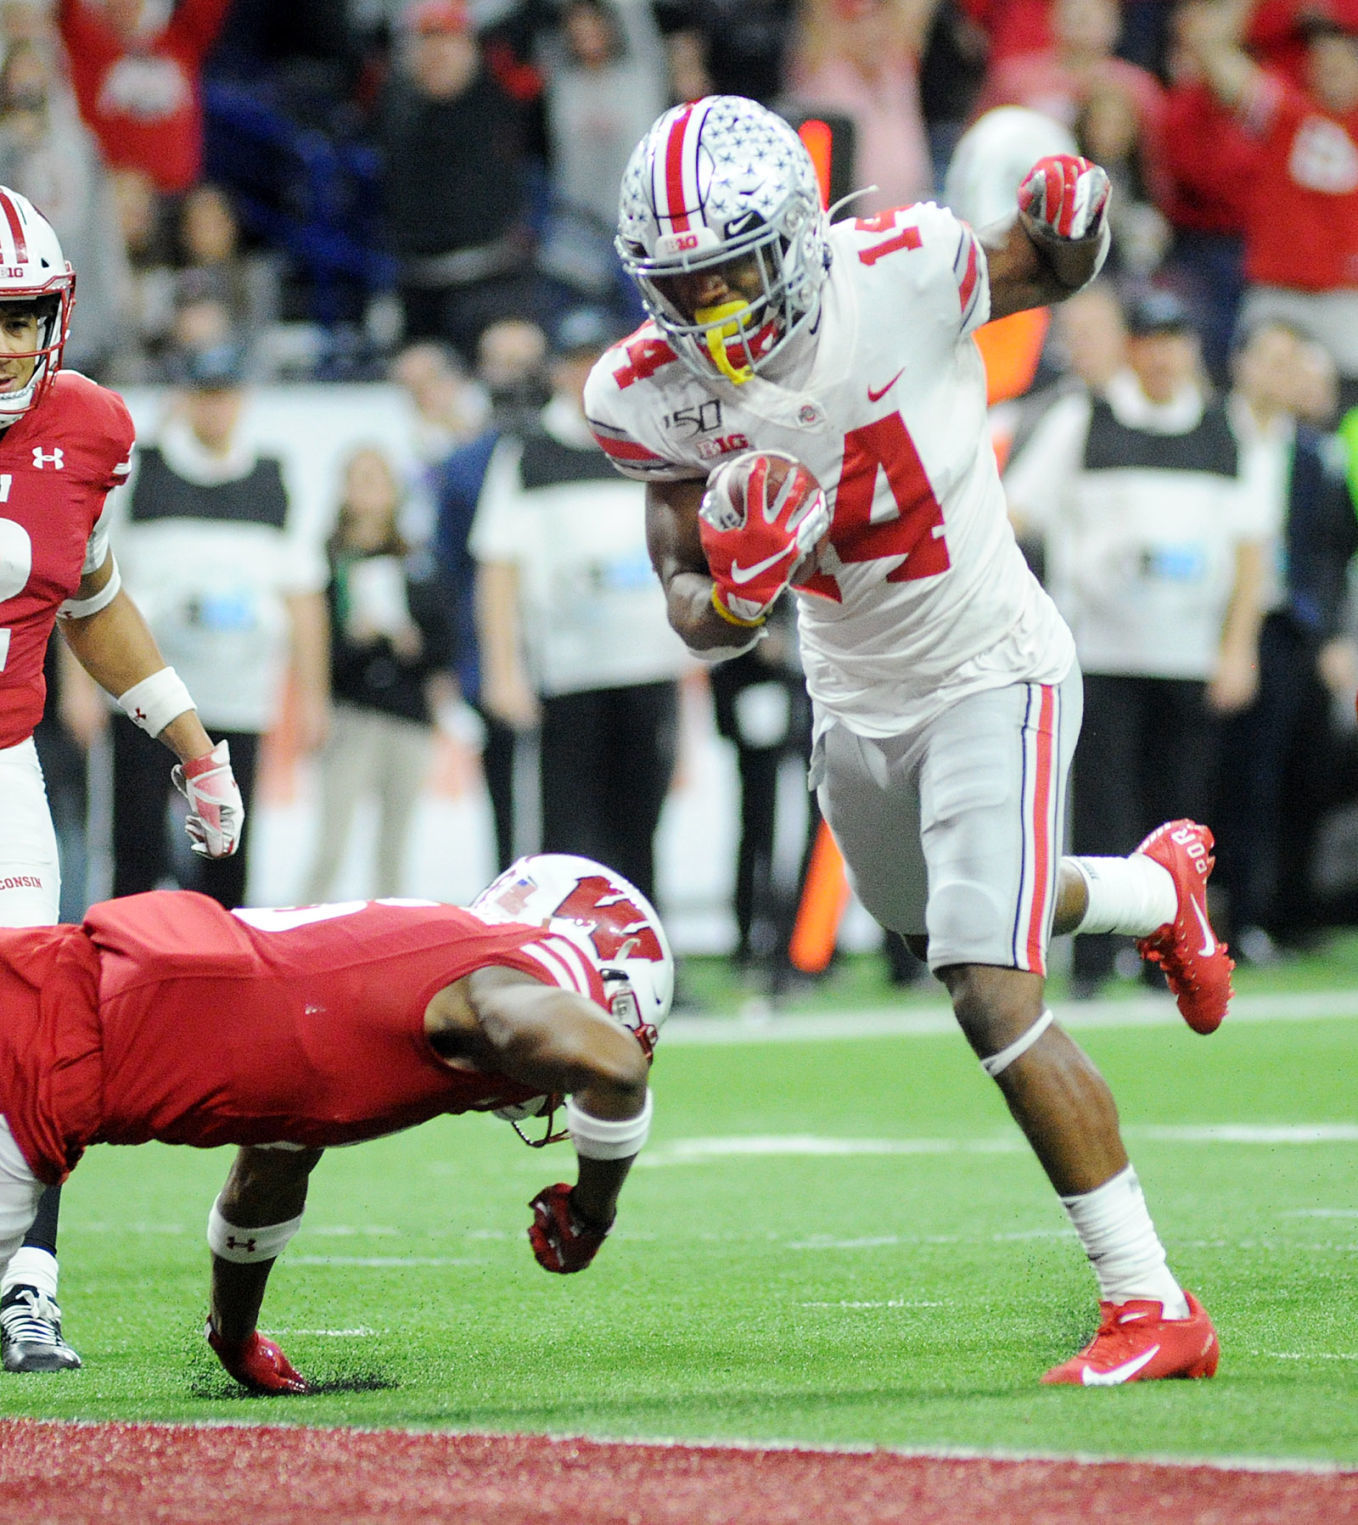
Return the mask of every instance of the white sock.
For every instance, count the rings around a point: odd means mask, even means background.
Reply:
[[[17,1285],[31,1286],[48,1295],[54,1302],[57,1298],[58,1276],[58,1262],[47,1250],[32,1246],[21,1246],[11,1258],[0,1283],[0,1297]]]
[[[1185,1318],[1189,1311],[1182,1289],[1167,1267],[1165,1251],[1153,1226],[1136,1173],[1130,1165],[1094,1191],[1060,1199],[1075,1227],[1098,1280],[1101,1300],[1119,1304],[1135,1298],[1160,1301],[1166,1318]]]
[[[1178,895],[1174,880],[1167,869],[1144,854],[1134,853],[1126,857],[1070,857],[1065,860],[1073,865],[1085,881],[1087,892],[1087,909],[1075,931],[1081,933],[1115,932],[1143,938],[1176,917],[1178,906]]]

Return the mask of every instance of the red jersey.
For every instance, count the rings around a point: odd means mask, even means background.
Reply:
[[[1252,196],[1246,242],[1245,274],[1249,282],[1315,292],[1358,287],[1358,111],[1338,118],[1280,75],[1263,73],[1259,86],[1240,107],[1246,126],[1260,136],[1261,156],[1251,184]]]
[[[106,21],[102,6],[86,0],[61,0],[58,17],[68,59],[72,84],[83,119],[97,137],[104,161],[113,167],[145,170],[161,193],[177,194],[189,190],[200,177],[203,139],[202,66],[220,30],[231,0],[179,0],[162,30],[126,43]]]
[[[0,747],[12,747],[30,736],[42,715],[45,701],[44,656],[59,606],[79,589],[87,542],[110,489],[128,475],[135,434],[130,414],[119,396],[76,372],[59,371],[41,401],[0,434],[0,650]]]
[[[95,905],[80,927],[0,932],[0,1106],[31,1168],[46,1182],[63,1179],[89,1142],[135,1144],[153,1140],[205,1147],[285,1141],[313,1148],[352,1143],[416,1125],[433,1117],[521,1102],[540,1092],[500,1076],[452,1068],[433,1051],[424,1031],[425,1008],[436,992],[482,966],[510,967],[603,1002],[597,970],[564,937],[519,924],[488,924],[463,908],[419,902],[360,902],[282,910],[228,911],[192,891],[159,891]]]

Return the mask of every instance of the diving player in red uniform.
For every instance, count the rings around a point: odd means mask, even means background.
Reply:
[[[214,748],[184,684],[166,663],[140,613],[122,588],[102,517],[106,494],[127,475],[135,433],[123,400],[80,374],[59,369],[71,319],[76,278],[50,225],[25,197],[0,186],[0,927],[48,925],[57,922],[60,885],[57,845],[32,732],[45,708],[44,655],[55,623],[80,663],[145,731],[160,738],[180,760],[172,776],[189,801],[188,831],[196,852],[215,858],[235,852],[244,816],[224,742]],[[81,1365],[61,1334],[55,1257],[58,1197],[55,1187],[45,1198],[28,1241],[14,1256],[0,1286],[0,1345],[6,1370],[53,1371]]]
[[[531,1249],[545,1270],[567,1274],[588,1266],[612,1226],[622,1183],[650,1128],[648,1065],[673,995],[673,958],[654,908],[632,885],[596,862],[561,854],[520,859],[465,909],[425,901],[384,901],[231,912],[192,891],[155,892],[92,906],[83,924],[0,933],[0,1265],[18,1245],[44,1186],[62,1182],[90,1143],[243,1145],[207,1225],[214,1266],[207,1340],[232,1376],[258,1391],[301,1392],[307,1383],[255,1325],[271,1265],[300,1225],[309,1174],[326,1147],[374,1138],[447,1113],[491,1111],[514,1122],[543,1117],[546,1136],[572,1137],[579,1161],[578,1181],[548,1186],[532,1202]],[[564,1111],[564,1131],[552,1135],[556,1111]]]

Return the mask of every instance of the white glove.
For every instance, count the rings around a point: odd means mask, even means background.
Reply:
[[[242,836],[244,816],[243,802],[231,769],[228,743],[222,740],[206,755],[173,766],[172,775],[173,784],[187,799],[190,807],[185,827],[195,853],[213,859],[230,856],[237,850]]]

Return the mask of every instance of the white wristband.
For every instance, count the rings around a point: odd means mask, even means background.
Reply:
[[[211,1207],[207,1227],[207,1243],[213,1254],[228,1261],[244,1264],[257,1263],[276,1258],[299,1229],[302,1221],[301,1215],[281,1223],[251,1228],[242,1228],[232,1224],[221,1215],[218,1198]]]
[[[172,666],[166,666],[134,685],[117,698],[118,704],[136,725],[154,737],[179,715],[196,707],[188,690]]]
[[[111,604],[121,589],[121,576],[117,562],[111,556],[111,573],[105,585],[95,593],[84,599],[73,598],[65,600],[58,608],[58,617],[62,619],[81,619],[89,617]]]
[[[642,1111],[636,1117],[619,1120],[599,1119],[579,1108],[572,1097],[568,1097],[565,1106],[567,1126],[578,1156],[591,1159],[612,1160],[629,1158],[639,1152],[648,1137],[653,1109],[652,1096],[648,1089]]]

